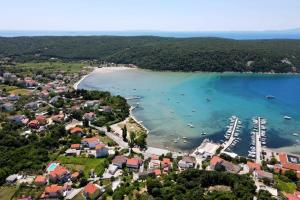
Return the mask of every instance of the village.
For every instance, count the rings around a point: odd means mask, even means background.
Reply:
[[[267,148],[262,148],[254,159],[240,156],[226,150],[228,147],[227,143],[220,144],[206,139],[192,153],[181,153],[147,146],[146,140],[148,132],[131,114],[131,109],[124,98],[111,96],[105,92],[76,90],[72,87],[80,78],[92,71],[93,67],[80,67],[78,72],[65,72],[61,70],[54,72],[47,77],[39,72],[31,72],[31,76],[23,76],[8,68],[0,74],[1,89],[0,106],[4,123],[11,124],[21,136],[17,136],[29,140],[43,140],[48,137],[49,146],[57,144],[57,148],[51,148],[51,156],[39,170],[33,171],[20,170],[15,173],[6,174],[4,186],[11,191],[11,199],[25,200],[40,199],[89,199],[94,200],[112,196],[113,192],[124,183],[141,182],[141,188],[145,187],[142,183],[149,177],[162,177],[170,173],[180,173],[188,169],[195,169],[211,171],[224,171],[235,174],[251,176],[258,190],[268,191],[274,198],[279,199],[283,197],[290,200],[300,199],[300,193],[296,191],[296,184],[300,177],[300,156],[281,152],[276,152]],[[18,186],[18,190],[12,189]]]

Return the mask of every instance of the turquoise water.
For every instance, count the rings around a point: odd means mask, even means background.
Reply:
[[[90,75],[79,84],[78,88],[107,90],[114,94],[118,94],[125,97],[138,96],[142,97],[141,99],[128,101],[132,105],[139,103],[139,107],[134,111],[134,115],[143,122],[146,127],[150,129],[150,133],[148,137],[148,144],[154,146],[185,151],[189,151],[199,145],[203,139],[207,137],[217,142],[223,139],[224,132],[229,122],[228,118],[234,114],[241,118],[243,125],[241,136],[242,141],[236,145],[233,151],[238,153],[245,154],[249,149],[251,125],[251,118],[255,116],[262,116],[268,120],[267,143],[266,147],[276,148],[290,146],[299,143],[300,136],[293,136],[292,133],[300,133],[300,76],[292,75],[241,74],[237,73],[199,73],[163,72],[155,72],[143,70],[125,70],[102,74],[95,72]],[[173,139],[184,136],[188,138],[185,144],[182,139],[178,143],[174,143]],[[277,98],[269,100],[264,97],[267,95],[272,95]],[[292,117],[292,120],[286,120],[282,118],[286,115]],[[193,124],[194,128],[187,127],[189,123]],[[206,132],[208,135],[201,135],[201,132]]]
[[[47,169],[48,172],[50,172],[54,170],[58,165],[58,163],[51,163]]]

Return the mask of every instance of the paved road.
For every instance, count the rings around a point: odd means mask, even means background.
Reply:
[[[94,128],[100,131],[103,131],[106,135],[106,136],[110,138],[114,141],[122,148],[126,148],[130,147],[128,145],[128,143],[124,142],[123,139],[110,132],[107,131],[106,127],[99,127],[95,126],[90,123],[89,122],[89,126]]]

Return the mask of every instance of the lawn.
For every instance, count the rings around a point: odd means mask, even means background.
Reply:
[[[94,169],[97,174],[101,173],[102,174],[103,173],[105,168],[108,164],[108,160],[105,158],[97,158],[77,157],[72,157],[60,156],[56,159],[63,165],[64,165],[73,171],[77,171],[82,170],[84,173],[85,177],[88,177],[91,170]]]
[[[27,75],[32,75],[29,73],[36,71],[42,71],[46,73],[54,73],[62,70],[68,73],[76,73],[80,71],[86,64],[77,62],[65,62],[55,61],[53,62],[33,62],[21,63],[17,63],[17,67],[19,67],[25,69]]]
[[[72,200],[85,200],[84,196],[83,196],[82,192],[78,193]]]
[[[10,91],[10,93],[12,93],[20,95],[29,95],[31,91],[31,90],[21,88],[17,88]]]
[[[0,85],[0,90],[3,90],[4,89],[8,92],[10,92],[17,89],[19,88],[16,86],[12,86],[1,84]]]
[[[3,200],[10,200],[14,195],[17,189],[15,187],[3,186],[4,187],[0,187],[0,199]]]
[[[278,189],[281,191],[289,193],[293,193],[295,192],[297,187],[296,186],[294,183],[290,182],[286,182],[282,180],[280,180],[276,175],[275,177],[275,181]]]

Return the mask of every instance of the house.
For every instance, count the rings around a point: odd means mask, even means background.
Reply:
[[[52,97],[49,101],[50,104],[54,104],[57,103],[60,98],[60,96],[56,96]]]
[[[108,156],[108,150],[105,146],[104,144],[98,144],[95,146],[96,154],[96,158],[99,158]]]
[[[70,133],[71,135],[75,135],[79,137],[81,137],[83,133],[83,129],[79,127],[75,127],[70,129]]]
[[[9,176],[6,178],[6,183],[11,184],[16,182],[19,176],[18,174],[13,174]]]
[[[68,156],[73,156],[77,155],[77,150],[75,149],[68,149],[65,151],[65,155]]]
[[[44,185],[48,184],[47,183],[47,181],[46,177],[40,175],[36,177],[34,181],[35,184],[39,186]]]
[[[79,150],[81,147],[81,145],[79,144],[71,144],[71,149]]]
[[[86,199],[90,200],[94,200],[98,198],[99,197],[101,193],[100,188],[99,188],[94,184],[90,182],[90,183],[87,184],[84,189],[83,193]]]
[[[19,100],[20,97],[17,95],[13,93],[11,94],[6,98],[11,101],[15,101]]]
[[[163,158],[163,160],[161,162],[161,167],[162,167],[164,172],[168,172],[171,168],[171,162],[170,158]]]
[[[2,110],[6,112],[10,112],[14,110],[14,105],[12,103],[8,102],[1,105]]]
[[[94,121],[96,117],[96,114],[93,112],[88,112],[90,113],[85,113],[83,117],[83,119],[90,121]]]
[[[73,181],[77,181],[79,177],[80,173],[79,175],[79,172],[74,172],[73,174],[72,172],[71,179]]]
[[[218,156],[213,156],[211,160],[210,161],[210,167],[211,169],[215,169],[216,165],[218,164],[222,165],[225,169],[227,171],[233,173],[238,173],[241,169],[241,167],[225,160],[224,160]]]
[[[292,155],[289,155],[285,153],[280,153],[279,156],[279,160],[281,164],[282,165],[277,165],[277,167],[281,167],[281,169],[277,171],[279,171],[283,173],[288,170],[294,170],[298,178],[300,178],[300,157]]]
[[[256,170],[261,170],[261,166],[257,163],[251,162],[252,161],[247,161],[247,162],[246,166],[247,165],[249,169],[250,174],[251,173]]]
[[[39,107],[39,103],[37,102],[30,102],[24,105],[26,106],[23,106],[27,109],[37,110]]]
[[[61,199],[63,196],[64,190],[63,186],[55,185],[50,185],[45,187],[44,192],[41,196],[40,198],[43,199]]]
[[[141,163],[140,162],[138,158],[129,158],[128,160],[127,158],[126,166],[129,168],[134,169],[138,169]]]
[[[24,83],[25,85],[25,87],[30,88],[37,86],[38,84],[35,80],[29,79],[25,79]]]
[[[117,156],[112,160],[112,164],[116,165],[119,169],[122,169],[125,165],[127,161],[127,157],[120,155],[118,156]]]
[[[192,168],[195,166],[196,162],[194,157],[189,156],[185,156],[178,162],[178,166],[183,169]]]
[[[264,178],[268,179],[272,181],[273,179],[273,175],[272,173],[261,170],[255,170],[253,173],[254,177],[255,177],[259,179],[264,179]]]
[[[68,181],[71,177],[71,173],[64,167],[59,165],[60,166],[57,166],[54,170],[50,172],[49,177],[49,179],[53,182],[64,183]]]
[[[43,125],[47,124],[47,118],[46,117],[42,115],[38,115],[37,117],[36,115],[36,120],[38,121],[39,125]]]
[[[81,143],[82,145],[87,147],[90,148],[94,149],[98,143],[99,144],[100,144],[99,139],[95,137],[91,137],[93,138],[83,138],[81,141]]]
[[[161,170],[160,169],[156,169],[155,171],[154,169],[154,172],[156,176],[160,176],[161,174]]]
[[[39,127],[39,122],[36,120],[31,120],[27,125],[28,127],[34,129],[38,129]]]
[[[49,96],[49,92],[45,90],[44,89],[41,93],[40,91],[40,97],[44,99],[47,99]]]
[[[56,115],[54,115],[51,117],[52,121],[58,123],[62,123],[64,121],[64,117],[65,117],[63,113]]]
[[[100,112],[111,113],[112,112],[112,108],[109,106],[102,106],[101,109],[99,109]]]
[[[115,164],[110,164],[108,168],[109,173],[112,175],[114,175],[117,170],[118,170],[118,166],[114,165]]]
[[[150,160],[149,165],[149,169],[159,169],[160,167],[160,160],[156,159],[154,160]]]
[[[11,117],[10,120],[17,124],[21,125],[25,125],[27,124],[29,120],[26,116],[22,115],[15,115]]]

